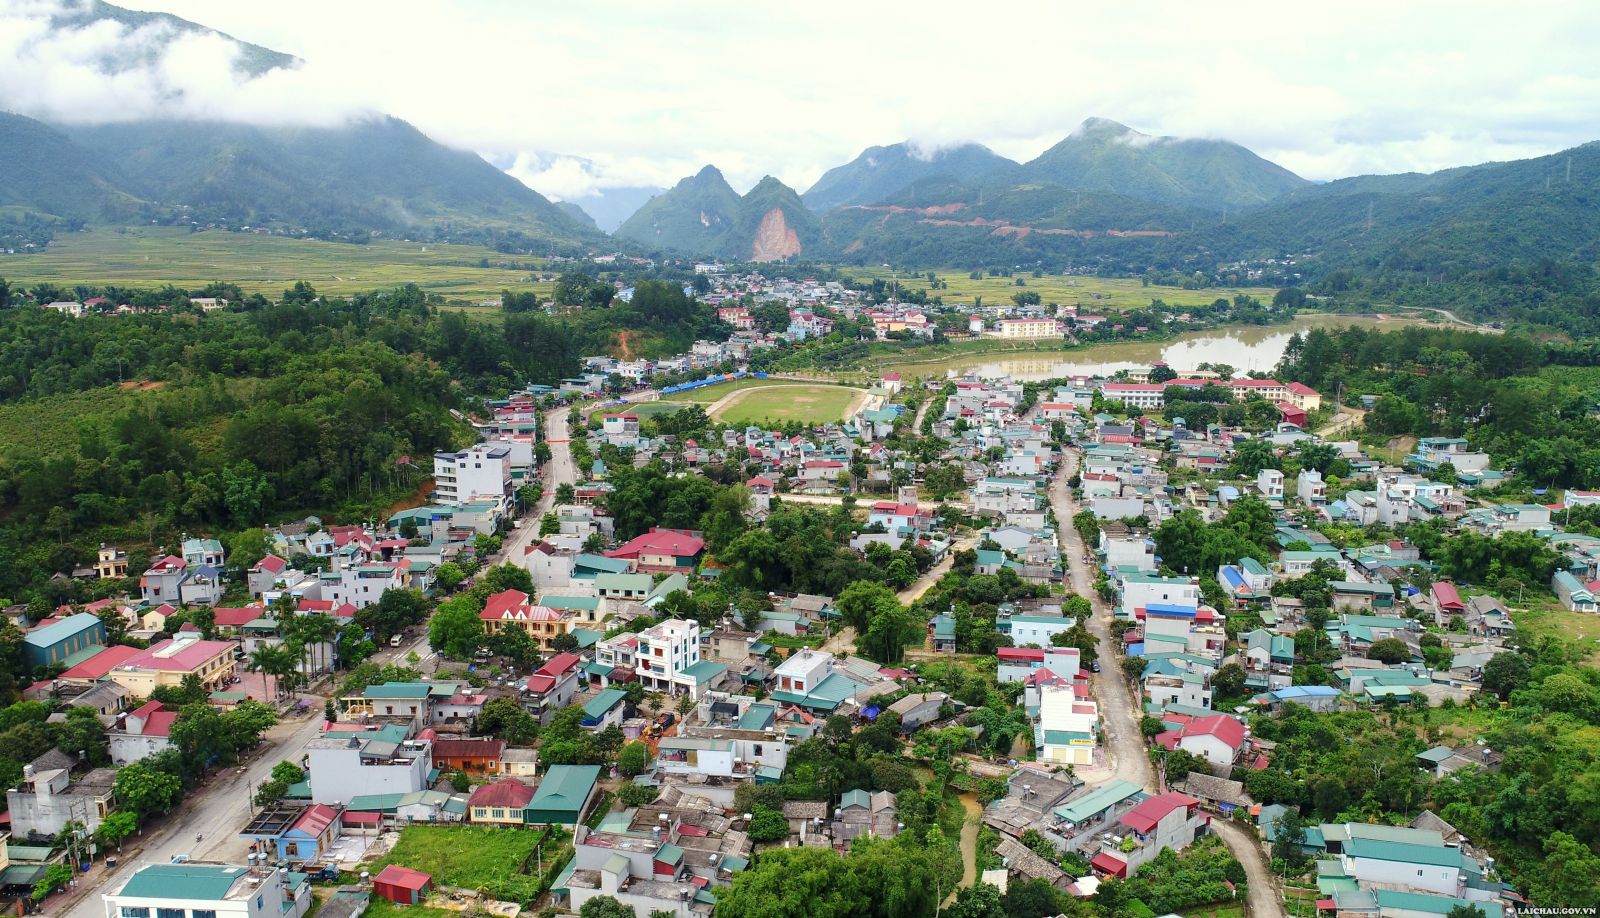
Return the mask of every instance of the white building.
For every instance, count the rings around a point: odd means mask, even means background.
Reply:
[[[356,796],[376,794],[404,794],[426,789],[433,760],[431,742],[407,737],[407,731],[401,727],[390,725],[376,731],[347,731],[336,728],[310,741],[306,747],[313,803],[347,803]]]
[[[1308,504],[1324,504],[1327,500],[1326,485],[1321,473],[1314,469],[1303,469],[1300,473],[1297,480],[1297,495],[1299,499]]]
[[[309,910],[312,900],[309,877],[282,869],[194,863],[149,865],[134,872],[116,891],[103,895],[106,918],[177,918],[186,914],[191,918],[300,918]]]
[[[1006,339],[1022,339],[1061,338],[1064,333],[1064,328],[1060,322],[1053,318],[1006,318],[996,322],[998,337]]]
[[[1159,384],[1125,383],[1107,383],[1102,388],[1102,394],[1107,400],[1120,401],[1129,409],[1158,409],[1164,406],[1165,385]]]
[[[1072,685],[1045,685],[1040,687],[1040,703],[1038,723],[1036,727],[1036,745],[1039,761],[1053,765],[1092,765],[1098,743],[1098,714],[1096,704],[1091,700],[1077,698]]]
[[[512,450],[508,445],[496,443],[481,443],[470,448],[454,452],[437,452],[434,457],[436,502],[447,506],[458,507],[477,500],[506,501],[512,493]]]
[[[1278,469],[1263,469],[1258,472],[1256,483],[1256,487],[1266,501],[1281,501],[1284,496],[1284,474]]]
[[[700,626],[698,622],[679,619],[669,619],[640,633],[636,671],[643,685],[651,691],[686,692],[695,693],[697,681],[686,671],[700,663]]]

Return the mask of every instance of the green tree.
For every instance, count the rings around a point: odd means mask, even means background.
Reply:
[[[643,773],[649,767],[650,755],[648,746],[644,742],[634,741],[624,744],[619,751],[617,761],[618,770],[626,777],[631,778]]]
[[[115,795],[122,805],[127,807],[143,821],[153,815],[168,811],[181,799],[183,787],[182,782],[177,776],[154,770],[142,763],[134,763],[118,769],[114,786]]]
[[[752,812],[752,818],[746,832],[752,840],[758,842],[774,842],[786,838],[789,833],[789,823],[780,811],[759,805]]]
[[[637,918],[634,908],[624,904],[614,897],[607,895],[600,895],[588,899],[579,910],[579,918]]]
[[[1385,638],[1374,641],[1368,649],[1368,658],[1392,665],[1409,661],[1412,653],[1404,642],[1396,638]]]
[[[961,889],[949,907],[943,910],[942,914],[948,918],[1006,918],[1007,914],[1003,895],[997,888],[986,883],[980,882]]]
[[[429,622],[429,646],[436,652],[458,659],[469,657],[483,643],[484,635],[483,621],[479,618],[480,608],[475,608],[470,596],[462,595],[440,604]]]

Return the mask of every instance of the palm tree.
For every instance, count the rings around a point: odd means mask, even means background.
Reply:
[[[274,678],[274,700],[281,700],[284,687],[283,683],[285,675],[292,675],[297,670],[297,656],[286,647],[281,645],[264,644],[257,647],[248,660],[247,668]]]

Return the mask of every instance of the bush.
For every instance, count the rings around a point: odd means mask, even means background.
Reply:
[[[758,805],[755,809],[747,831],[748,835],[753,842],[773,842],[786,838],[789,833],[789,822],[780,811]]]

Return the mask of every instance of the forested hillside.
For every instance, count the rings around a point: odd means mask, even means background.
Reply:
[[[619,331],[631,332],[641,345],[670,350],[716,330],[714,318],[673,285],[647,280],[637,285],[634,303],[592,309],[572,321],[513,311],[495,325],[437,309],[416,286],[344,299],[323,297],[299,283],[276,304],[220,286],[203,292],[240,302],[232,311],[200,315],[189,306],[186,290],[118,291],[119,300],[148,308],[172,304],[172,313],[71,318],[30,305],[0,310],[0,598],[25,599],[52,575],[85,562],[100,541],[149,546],[173,541],[182,530],[228,533],[314,511],[332,519],[362,519],[415,492],[431,469],[430,452],[471,438],[449,411],[532,382],[551,383],[577,372],[580,355],[615,349]],[[570,278],[568,292],[611,287],[581,278]]]

